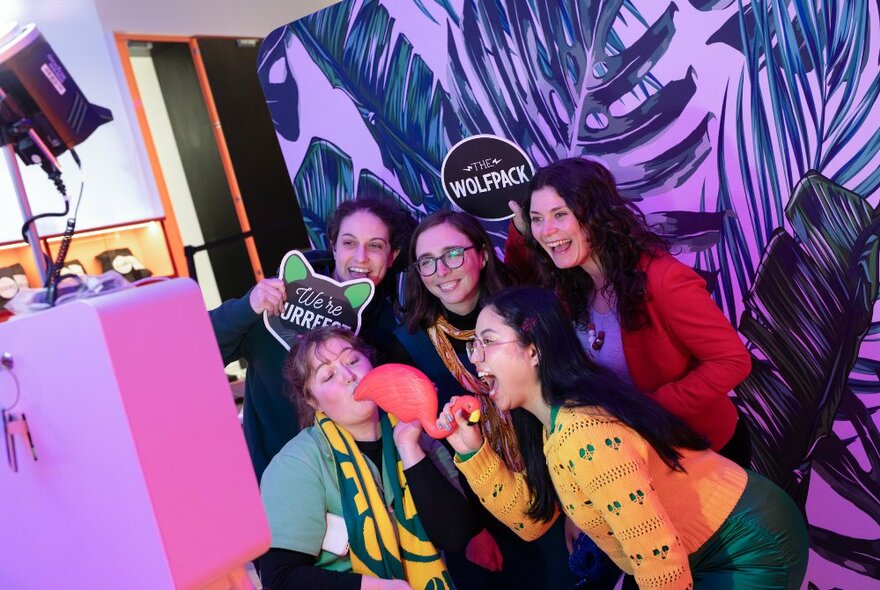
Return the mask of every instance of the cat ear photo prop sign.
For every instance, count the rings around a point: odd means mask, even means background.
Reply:
[[[298,336],[320,326],[334,325],[344,327],[358,333],[360,329],[362,313],[374,295],[374,284],[368,279],[357,279],[341,283],[316,273],[302,253],[294,250],[287,253],[282,261],[278,276],[284,280],[287,298],[281,315],[263,314],[265,326],[289,351]]]

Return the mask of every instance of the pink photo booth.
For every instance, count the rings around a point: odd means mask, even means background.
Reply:
[[[22,434],[14,434],[18,472],[6,463],[6,452],[0,454],[0,588],[16,590],[62,588],[69,590],[110,587],[151,590],[171,588],[223,590],[252,588],[243,566],[268,548],[271,537],[220,356],[198,287],[189,279],[178,279],[67,304],[0,324],[0,354],[9,353],[5,367],[0,367],[0,406],[13,416],[26,415],[37,461]]]

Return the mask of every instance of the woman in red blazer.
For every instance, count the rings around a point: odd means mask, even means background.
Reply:
[[[728,394],[750,371],[750,357],[738,335],[706,291],[705,283],[694,271],[671,256],[666,243],[649,229],[640,210],[619,194],[612,174],[598,162],[572,157],[537,170],[519,216],[522,236],[511,230],[507,246],[507,260],[516,267],[524,260],[526,244],[536,259],[541,280],[556,291],[578,325],[581,340],[594,361],[653,398],[709,440],[712,449],[746,467],[752,455],[748,432]]]

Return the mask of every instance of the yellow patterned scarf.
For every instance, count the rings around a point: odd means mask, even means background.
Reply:
[[[446,367],[464,389],[476,395],[481,401],[481,410],[484,418],[480,424],[484,435],[493,449],[511,470],[522,472],[524,467],[509,413],[499,411],[489,397],[487,387],[464,366],[448,337],[463,341],[473,340],[475,334],[474,330],[461,330],[450,324],[446,318],[440,315],[433,326],[428,328],[427,333],[435,349]]]
[[[454,588],[441,555],[431,542],[421,523],[405,477],[402,463],[393,440],[393,427],[398,419],[384,414],[380,417],[383,456],[382,469],[391,485],[394,499],[392,504],[394,519],[390,517],[382,494],[364,457],[350,433],[338,426],[322,412],[316,412],[316,424],[325,435],[333,453],[336,465],[344,517],[349,538],[351,564],[355,573],[386,579],[405,579],[414,590],[442,590]]]

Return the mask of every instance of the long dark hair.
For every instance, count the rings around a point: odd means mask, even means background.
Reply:
[[[515,273],[505,264],[497,258],[492,242],[481,223],[474,217],[466,213],[449,210],[440,210],[423,219],[412,234],[407,261],[412,264],[416,259],[416,246],[419,236],[428,229],[445,224],[449,224],[468,238],[478,253],[486,253],[487,261],[481,272],[479,282],[480,287],[478,307],[481,307],[486,298],[518,282]],[[420,328],[427,328],[434,324],[438,316],[443,313],[442,302],[428,291],[416,269],[409,267],[405,282],[405,300],[406,320],[408,331],[413,332]]]
[[[528,216],[533,192],[548,187],[555,189],[584,229],[591,249],[595,254],[605,276],[607,289],[613,289],[617,299],[617,309],[622,327],[632,331],[648,325],[650,321],[645,310],[646,274],[638,265],[643,255],[655,256],[659,253],[668,251],[668,244],[649,228],[641,211],[630,201],[619,194],[613,174],[599,163],[581,158],[568,158],[553,163],[538,170],[532,178],[523,208]],[[527,243],[539,261],[544,284],[556,290],[579,325],[586,325],[590,320],[590,304],[595,294],[595,286],[589,274],[580,267],[559,269],[534,237],[529,222],[526,232]]]
[[[689,427],[684,421],[670,413],[649,397],[617,379],[612,373],[596,365],[585,352],[557,297],[550,290],[534,287],[516,287],[501,292],[486,303],[515,331],[521,346],[535,345],[538,355],[538,375],[544,401],[549,405],[570,407],[597,406],[634,430],[654,448],[664,462],[673,469],[683,471],[677,448],[709,449],[709,443]],[[527,512],[530,517],[545,520],[551,519],[558,501],[543,454],[543,424],[530,413],[527,418],[519,417],[514,423],[525,466],[527,483],[534,499]]]

